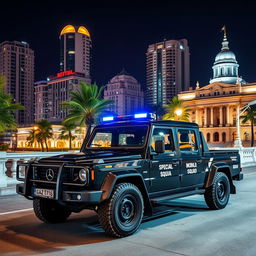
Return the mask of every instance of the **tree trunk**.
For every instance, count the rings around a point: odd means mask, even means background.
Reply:
[[[69,150],[73,149],[72,148],[72,134],[69,130]]]
[[[46,150],[48,153],[49,149],[48,151],[47,139],[45,139]]]
[[[88,140],[91,133],[92,124],[88,124],[87,127],[86,135],[84,141],[86,144]]]
[[[40,141],[41,147],[42,148],[42,152],[44,152],[44,148],[43,141]]]
[[[254,120],[251,120],[251,147],[255,146],[254,145]]]

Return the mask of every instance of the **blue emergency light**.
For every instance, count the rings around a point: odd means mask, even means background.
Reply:
[[[114,116],[106,116],[102,118],[102,120],[103,122],[112,121],[114,120]]]
[[[109,116],[104,116],[102,119],[103,122],[120,121],[129,120],[133,120],[137,119],[135,120],[142,119],[149,120],[153,120],[155,119],[155,115],[152,113],[137,113],[133,115],[117,116],[113,116],[107,115]]]
[[[137,118],[135,119],[140,118],[147,118],[148,117],[148,113],[137,113],[139,114],[134,114],[134,118]]]

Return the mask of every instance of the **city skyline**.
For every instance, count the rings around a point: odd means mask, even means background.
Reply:
[[[247,6],[247,12],[243,12],[243,8],[236,4],[231,7],[224,4],[218,7],[207,8],[199,5],[191,6],[189,5],[183,8],[175,3],[174,7],[175,11],[171,12],[159,7],[154,10],[147,6],[143,9],[131,6],[122,8],[117,7],[113,8],[110,3],[107,7],[103,4],[101,8],[94,5],[79,3],[79,8],[72,14],[69,10],[69,6],[56,3],[50,4],[46,1],[43,6],[39,8],[33,5],[25,6],[19,5],[12,7],[7,5],[1,19],[5,24],[0,37],[1,41],[10,40],[27,41],[35,52],[35,63],[36,69],[35,80],[43,80],[50,74],[58,73],[59,66],[59,44],[58,37],[59,33],[64,26],[70,24],[82,24],[90,31],[93,45],[92,70],[92,79],[99,84],[104,84],[124,67],[145,87],[146,81],[146,51],[149,44],[164,40],[187,38],[190,47],[191,57],[191,81],[190,85],[194,87],[197,80],[202,84],[206,84],[212,76],[211,67],[222,40],[221,27],[226,24],[228,37],[233,51],[237,53],[237,59],[240,64],[240,74],[247,82],[253,82],[256,78],[254,74],[256,53],[252,52],[254,36],[251,32],[251,39],[248,43],[247,37],[252,26],[256,24],[256,20],[248,14],[249,6]],[[15,19],[7,19],[7,17],[15,17]],[[227,11],[232,8],[232,12]]]

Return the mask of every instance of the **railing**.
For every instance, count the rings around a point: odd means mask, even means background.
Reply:
[[[0,152],[0,188],[8,187],[9,186],[13,186],[19,182],[16,179],[16,167],[18,162],[25,162],[32,159],[53,156],[55,155],[69,153],[67,152],[34,152],[18,153],[14,153]]]

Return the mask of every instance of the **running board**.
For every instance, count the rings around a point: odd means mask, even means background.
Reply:
[[[198,190],[187,191],[189,192],[184,192],[176,194],[169,195],[160,197],[158,197],[151,199],[151,203],[155,204],[161,201],[175,199],[184,197],[194,195],[200,194],[204,194],[205,190],[203,189],[196,189]]]

